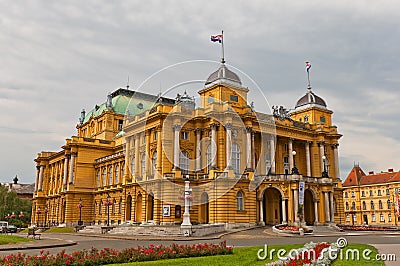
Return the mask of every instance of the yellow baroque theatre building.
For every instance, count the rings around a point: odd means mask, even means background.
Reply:
[[[80,223],[89,224],[119,224],[123,222],[165,224],[181,224],[183,216],[184,181],[190,180],[191,221],[195,224],[214,223],[224,223],[228,226],[244,226],[304,222],[309,225],[344,223],[344,211],[341,182],[339,176],[338,141],[341,136],[332,122],[332,111],[328,109],[326,103],[308,87],[305,95],[298,100],[293,110],[289,111],[282,107],[273,107],[273,114],[256,112],[253,105],[248,103],[248,88],[244,87],[238,75],[223,63],[209,76],[203,87],[198,91],[199,105],[185,92],[173,99],[120,88],[108,95],[106,101],[87,113],[83,110],[77,126],[77,135],[67,139],[59,152],[40,152],[36,159],[37,171],[33,205],[32,224],[47,225],[64,223],[70,226]],[[299,193],[299,185],[305,183],[304,190]]]

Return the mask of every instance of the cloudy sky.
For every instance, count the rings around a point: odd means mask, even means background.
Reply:
[[[40,150],[59,150],[65,139],[76,133],[75,127],[82,107],[89,111],[94,105],[105,101],[107,93],[126,85],[129,75],[131,88],[135,89],[148,77],[160,69],[173,64],[190,60],[218,60],[220,56],[219,46],[210,42],[209,37],[223,29],[227,62],[250,76],[259,86],[271,105],[283,105],[291,109],[306,90],[306,77],[304,61],[312,61],[311,79],[314,92],[325,99],[329,108],[334,111],[334,122],[344,136],[340,142],[341,176],[345,177],[355,161],[359,163],[365,171],[394,169],[399,170],[400,137],[398,120],[400,96],[399,88],[400,82],[400,21],[398,1],[241,1],[72,1],[2,1],[0,3],[0,159],[0,182],[10,181],[17,174],[22,182],[34,182],[35,174],[34,158]],[[210,67],[200,78],[206,78],[216,67]],[[253,84],[245,84],[252,90]]]

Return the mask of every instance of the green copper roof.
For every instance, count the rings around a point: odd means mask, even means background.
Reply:
[[[112,100],[112,110],[118,114],[126,114],[128,110],[130,115],[137,115],[152,108],[157,102],[158,97],[153,95],[137,92],[131,91],[124,89],[119,89],[111,94]],[[92,117],[97,117],[101,115],[103,111],[107,110],[106,103],[102,103],[101,105],[96,105],[95,108],[86,114],[82,124],[86,123]],[[174,100],[162,97],[162,103],[173,104]]]

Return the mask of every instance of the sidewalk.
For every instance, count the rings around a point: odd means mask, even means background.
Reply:
[[[385,262],[386,266],[395,266],[399,265],[400,259],[400,244],[372,244],[378,251],[378,252],[382,258],[385,258],[381,255],[387,256],[389,254],[395,254],[396,257],[391,261],[385,260]]]
[[[15,244],[10,244],[0,245],[0,251],[22,250],[27,249],[41,249],[57,247],[62,247],[74,245],[76,244],[76,242],[69,240],[65,240],[57,238],[49,238],[45,236],[42,233],[42,237],[40,240],[38,239],[28,242],[22,242]],[[14,234],[17,236],[26,237],[26,234]]]

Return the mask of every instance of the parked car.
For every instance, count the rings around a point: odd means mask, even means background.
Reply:
[[[9,233],[17,233],[17,227],[13,225],[8,225],[7,230]]]

